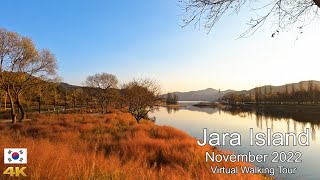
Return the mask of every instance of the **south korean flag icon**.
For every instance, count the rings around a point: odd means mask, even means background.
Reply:
[[[4,164],[27,164],[27,148],[4,148]]]

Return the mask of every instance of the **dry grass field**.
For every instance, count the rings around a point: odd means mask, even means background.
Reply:
[[[219,164],[205,163],[204,151],[217,151],[208,146],[204,147],[197,146],[195,139],[180,131],[171,127],[165,126],[158,126],[149,121],[143,121],[139,124],[133,119],[130,114],[119,111],[114,111],[106,115],[92,114],[36,114],[30,115],[31,120],[23,123],[12,125],[4,122],[0,123],[0,149],[7,147],[13,147],[28,148],[28,161],[26,173],[30,179],[127,179],[168,179],[172,180],[179,179],[227,179],[231,180],[248,179],[252,180],[259,179],[268,179],[259,175],[250,175],[242,174],[234,175],[212,174],[210,166]],[[243,163],[233,163],[220,163],[219,166],[233,167],[247,165]],[[6,166],[1,165],[2,173]],[[0,153],[0,159],[3,159],[3,153]],[[0,176],[3,180],[9,177]]]

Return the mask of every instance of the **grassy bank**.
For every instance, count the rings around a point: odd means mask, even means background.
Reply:
[[[0,149],[7,147],[24,147],[28,148],[28,154],[27,175],[33,179],[140,179],[254,179],[266,179],[258,175],[251,175],[241,174],[235,175],[211,174],[210,165],[216,165],[228,167],[247,165],[243,163],[233,163],[209,164],[205,163],[204,151],[218,151],[209,147],[201,147],[197,146],[195,139],[180,131],[168,126],[158,126],[148,121],[143,121],[138,125],[129,114],[118,111],[106,115],[90,114],[67,114],[63,115],[51,114],[36,114],[31,116],[32,120],[21,124],[11,125],[7,123],[0,123]],[[2,171],[8,166],[0,166]],[[3,159],[3,153],[0,153],[0,159]],[[8,178],[4,176],[0,176],[3,180]]]

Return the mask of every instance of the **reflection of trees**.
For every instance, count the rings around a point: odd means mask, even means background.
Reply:
[[[241,117],[245,117],[251,114],[255,114],[257,116],[261,116],[265,117],[269,119],[292,119],[299,122],[303,122],[316,124],[320,124],[320,107],[315,108],[306,106],[307,107],[301,107],[301,108],[293,106],[294,107],[274,106],[244,106],[242,107],[228,107],[223,109],[225,113],[231,114],[232,115],[236,115]]]
[[[181,108],[179,109],[184,109],[192,111],[200,112],[204,112],[208,114],[213,114],[219,112],[219,108],[203,107],[192,106],[188,106],[186,107]]]
[[[204,107],[188,106],[177,107],[173,106],[167,106],[166,109],[169,115],[170,114],[175,113],[180,110],[187,110],[199,112],[203,112],[209,114],[213,114],[221,111],[221,107],[220,109],[218,108]]]
[[[175,112],[179,111],[179,107],[173,107],[167,106],[166,109],[168,113],[168,114],[177,113]]]
[[[315,140],[316,138],[316,126],[312,125],[311,128],[311,136],[312,140]]]
[[[245,118],[245,117],[255,115],[256,119],[256,126],[260,129],[264,129],[263,124],[265,124],[265,128],[269,128],[274,130],[274,122],[278,121],[279,122],[283,122],[282,124],[286,125],[285,129],[286,127],[287,132],[292,132],[297,133],[297,127],[299,126],[301,127],[301,131],[305,131],[306,128],[309,128],[311,133],[311,139],[316,141],[316,133],[320,131],[320,120],[318,115],[313,112],[303,111],[289,111],[291,110],[286,111],[283,109],[280,110],[264,108],[238,108],[231,107],[223,109],[225,113]]]

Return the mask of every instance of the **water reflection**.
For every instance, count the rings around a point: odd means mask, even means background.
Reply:
[[[320,109],[314,110],[316,109],[295,109],[291,107],[292,108],[268,108],[260,107],[240,108],[227,107],[223,109],[225,110],[224,111],[231,113],[232,115],[236,115],[242,113],[253,113],[257,115],[258,116],[262,116],[273,119],[291,119],[302,122],[308,122],[312,123],[319,124],[320,120]]]
[[[176,106],[178,107],[167,106],[166,109],[168,113],[169,114],[173,114],[179,111],[180,110],[187,110],[199,112],[204,112],[208,114],[213,114],[221,111],[221,109],[215,108],[199,107],[194,106],[190,105],[191,106],[182,106],[180,107]]]
[[[173,107],[167,106],[166,109],[168,113],[168,114],[177,113],[175,112],[179,111],[180,108],[178,107]]]
[[[315,108],[311,111],[306,110],[302,111],[290,109],[273,110],[268,108],[226,108],[222,109],[216,108],[202,108],[189,105],[178,108],[172,108],[168,107],[160,109],[151,114],[157,117],[156,125],[167,125],[175,127],[199,139],[203,138],[203,128],[207,128],[209,132],[215,132],[219,133],[228,132],[237,132],[241,134],[242,140],[242,145],[236,147],[226,146],[217,148],[228,149],[239,154],[247,153],[250,151],[257,154],[265,153],[271,155],[274,150],[279,152],[284,151],[300,151],[303,155],[303,163],[297,164],[283,163],[277,164],[269,162],[259,164],[258,162],[254,164],[260,167],[276,167],[279,165],[284,165],[290,167],[298,167],[299,173],[293,175],[277,174],[276,179],[319,179],[320,175],[320,172],[317,167],[318,167],[320,160],[320,156],[317,155],[320,149],[320,121],[316,121],[319,117]],[[299,146],[280,146],[276,147],[274,146],[258,147],[249,145],[249,129],[254,128],[254,132],[261,132],[266,133],[267,128],[271,129],[272,133],[277,132],[285,133],[288,132],[293,132],[297,134],[304,132],[308,127],[310,131],[310,146],[305,147]]]
[[[256,119],[256,124],[257,128],[262,129],[270,128],[274,130],[274,121],[280,121],[282,125],[286,126],[285,128],[287,132],[292,132],[297,133],[306,129],[306,128],[310,128],[311,136],[312,140],[316,140],[316,133],[320,128],[320,121],[319,116],[317,116],[312,113],[297,111],[298,112],[279,111],[275,111],[271,109],[262,109],[258,108],[254,109],[234,108],[229,107],[222,110],[226,113],[244,118],[249,117],[252,119],[253,115]],[[297,127],[302,127],[298,131]]]
[[[237,108],[229,107],[221,108],[199,107],[188,105],[189,106],[173,107],[169,107],[171,106],[166,107],[167,113],[172,114],[176,113],[180,110],[186,110],[198,112],[204,112],[208,114],[212,114],[219,113],[220,116],[222,112],[234,116],[238,116],[242,118],[248,118],[253,119],[255,116],[256,123],[256,127],[262,130],[262,129],[271,128],[272,131],[274,131],[274,121],[282,122],[280,123],[285,126],[286,132],[292,132],[297,133],[304,130],[309,127],[311,134],[312,140],[316,140],[316,132],[320,130],[320,119],[318,115],[313,112],[296,110],[297,111],[287,110],[283,109],[279,110],[260,108]],[[301,127],[298,130],[297,127]]]

